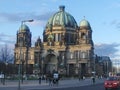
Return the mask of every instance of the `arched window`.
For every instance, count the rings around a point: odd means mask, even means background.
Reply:
[[[86,34],[84,33],[82,33],[81,36],[82,39],[86,39]]]
[[[84,59],[87,58],[88,58],[88,53],[84,51],[82,52],[81,53],[80,57]]]

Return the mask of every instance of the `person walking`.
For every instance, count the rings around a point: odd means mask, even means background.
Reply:
[[[52,80],[53,82],[53,78],[52,77],[48,77],[49,82],[49,86],[52,86],[53,85]]]
[[[39,78],[39,84],[41,84],[42,77],[40,75]]]
[[[59,80],[59,76],[58,72],[55,72],[53,75],[53,83],[57,85],[58,85]]]
[[[92,81],[94,85],[95,83],[95,77],[92,77]]]

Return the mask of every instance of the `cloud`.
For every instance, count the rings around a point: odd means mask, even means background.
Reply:
[[[9,45],[13,45],[15,43],[16,37],[11,35],[7,35],[2,33],[0,33],[0,45],[9,44]]]
[[[118,56],[117,52],[119,52],[118,46],[119,48],[120,44],[114,43],[110,44],[95,44],[95,54],[99,55],[100,56],[111,56],[109,57],[114,58]]]
[[[16,42],[16,38],[17,38],[15,34],[15,36],[9,35],[3,34],[5,33],[0,33],[0,49],[6,45],[11,49],[13,50]],[[33,37],[32,40],[32,46],[34,47],[36,41],[38,37]]]
[[[118,20],[114,19],[116,20],[114,20],[109,24],[112,25],[116,25],[118,22]]]
[[[45,26],[45,25],[48,20],[53,14],[55,12],[48,12],[41,15],[39,15],[31,14],[30,18],[31,16],[34,20],[34,22],[30,24],[37,25],[41,26],[39,25],[44,26]]]
[[[116,2],[112,3],[111,7],[114,8],[120,8],[120,2]]]
[[[34,25],[36,21],[38,25],[38,21],[39,22],[41,26],[45,24],[44,23],[52,16],[50,15],[54,15],[52,14],[56,12],[48,12],[41,14],[36,14],[35,12],[29,13],[7,13],[3,12],[5,13],[0,13],[0,23],[5,22],[13,22],[25,20],[30,19],[34,19]]]
[[[113,0],[115,1],[110,2],[108,8],[110,10],[119,9],[120,7],[120,2],[116,1],[118,0]]]
[[[14,14],[4,13],[0,13],[0,22],[7,21],[13,22],[17,21],[21,18],[18,14]]]
[[[116,28],[120,29],[120,22],[119,22],[116,24]]]
[[[115,28],[120,29],[120,20],[118,19],[114,19],[114,20],[110,22],[110,25],[114,26]]]

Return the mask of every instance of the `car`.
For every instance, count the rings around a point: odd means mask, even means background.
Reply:
[[[116,89],[120,89],[120,77],[116,76],[110,76],[112,77],[108,77],[104,82],[104,84],[105,90],[111,89],[115,90]]]

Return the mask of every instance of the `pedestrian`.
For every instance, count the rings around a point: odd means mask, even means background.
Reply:
[[[48,77],[49,82],[49,86],[52,86],[53,85],[52,81],[53,81],[52,77]]]
[[[94,85],[95,83],[95,77],[92,77],[92,81]]]
[[[85,80],[85,76],[83,76],[83,80]]]
[[[55,72],[53,75],[53,83],[57,85],[58,85],[59,80],[59,76],[58,72]]]
[[[39,84],[41,84],[42,77],[40,75],[39,78]]]
[[[78,78],[80,82],[81,77],[80,79],[80,76]]]

